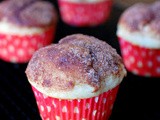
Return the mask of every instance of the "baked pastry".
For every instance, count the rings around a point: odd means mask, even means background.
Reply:
[[[26,69],[26,73],[28,80],[31,85],[34,92],[37,103],[42,119],[44,120],[48,119],[53,120],[57,119],[74,120],[78,119],[89,120],[93,119],[102,120],[107,120],[111,113],[112,109],[118,90],[119,85],[126,74],[126,70],[125,69],[121,58],[113,48],[105,42],[101,41],[94,37],[80,34],[73,34],[61,39],[58,44],[53,44],[49,46],[40,49],[34,53]]]
[[[154,77],[159,77],[160,75],[160,1],[157,1],[151,4],[138,3],[126,9],[120,18],[118,25],[117,35],[119,38],[120,45],[121,51],[126,68],[131,72],[137,75],[143,76]]]
[[[95,26],[99,25],[103,23],[109,18],[112,6],[112,0],[58,0],[61,16],[62,20],[66,23],[70,25],[80,27],[91,26]]]
[[[9,62],[18,63],[23,63],[28,62],[34,52],[35,51],[41,47],[49,44],[53,41],[55,33],[55,30],[57,22],[57,14],[56,10],[52,4],[46,1],[36,0],[5,0],[7,1],[2,1],[0,4],[0,40],[1,38],[0,47],[1,51],[0,54],[0,58],[5,61]]]

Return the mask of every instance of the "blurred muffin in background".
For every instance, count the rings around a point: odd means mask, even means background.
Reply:
[[[105,42],[98,39],[94,37],[80,34],[73,34],[61,39],[58,44],[53,44],[49,46],[41,48],[35,52],[28,65],[26,71],[27,78],[32,87],[37,103],[42,120],[104,120],[108,120],[111,114],[114,102],[115,101],[119,86],[121,82],[126,75],[126,71],[123,64],[121,57],[117,54],[116,50],[109,45]]]
[[[73,26],[77,26],[81,27],[86,26],[94,26],[99,25],[103,23],[109,18],[112,6],[112,0],[58,0],[59,6],[60,11],[62,20],[66,23]]]
[[[160,1],[157,1],[151,4],[138,3],[132,6],[125,10],[120,19],[118,25],[117,35],[119,38],[120,45],[124,63],[127,69],[135,74],[143,76],[148,76],[159,77],[160,75]]]
[[[52,43],[52,42],[54,38],[57,21],[57,13],[53,5],[50,3],[46,1],[36,0],[5,0],[7,1],[2,1],[0,4],[0,51],[1,49],[0,55],[0,59],[1,59],[8,62],[17,63],[23,63],[28,62],[34,52],[41,47],[49,44]]]

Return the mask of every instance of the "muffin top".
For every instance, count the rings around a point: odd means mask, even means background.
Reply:
[[[113,88],[118,85],[126,74],[125,68],[124,68],[121,57],[117,54],[116,50],[106,43],[94,37],[80,34],[73,34],[75,35],[70,35],[60,40],[58,44],[53,44],[49,46],[42,48],[35,52],[28,65],[26,70],[26,74],[29,81],[33,86],[46,95],[58,98],[65,99],[71,99],[86,98],[99,95],[99,94],[107,91]]]
[[[22,26],[36,26],[41,27],[50,25],[55,22],[57,21],[57,14],[55,9],[53,5],[50,3],[46,1],[38,0],[6,0],[0,3],[0,21],[4,21],[3,20],[8,22],[11,23]]]
[[[135,31],[140,30],[147,26],[148,26],[154,31],[158,33],[156,34],[160,34],[160,1],[158,1],[152,4],[138,3],[127,9],[122,15],[120,20],[120,24],[122,24],[126,26],[131,31]]]
[[[151,4],[143,3],[138,3],[132,6],[125,10],[123,14],[121,16],[118,25],[118,34],[123,37],[123,36],[129,39],[136,44],[141,44],[142,46],[154,48],[160,48],[160,2],[159,0]],[[143,37],[143,40],[137,40],[138,38],[142,39]],[[134,38],[130,36],[135,36]],[[141,41],[143,43],[138,43]],[[133,39],[135,40],[132,40]],[[145,42],[147,43],[144,43]]]
[[[75,2],[82,3],[86,3],[97,2],[106,1],[104,0],[66,0],[65,1]]]

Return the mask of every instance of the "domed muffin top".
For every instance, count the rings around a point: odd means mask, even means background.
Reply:
[[[41,27],[50,25],[55,22],[57,21],[57,14],[55,9],[53,5],[50,3],[46,1],[38,0],[5,0],[7,1],[2,1],[0,4],[0,21],[6,20],[5,21],[18,25],[25,26],[36,26]]]
[[[75,34],[66,37],[60,40],[58,44],[54,44],[40,49],[34,54],[29,63],[26,70],[26,73],[29,81],[33,86],[47,95],[59,98],[63,98],[63,99],[67,98],[71,99],[80,98],[85,98],[95,96],[101,93],[109,90],[113,88],[119,84],[122,80],[122,79],[126,74],[121,58],[113,48],[105,42],[101,41],[94,37],[80,34]]]
[[[160,34],[160,1],[157,1],[151,4],[139,3],[138,3],[130,7],[126,10],[125,10],[120,19],[119,24],[121,24],[125,26],[131,31],[137,31],[142,30],[146,28],[147,29],[148,27],[152,30],[158,34]]]
[[[160,1],[156,1],[156,2],[148,4],[144,3],[137,3],[134,5],[126,9],[122,14],[118,23],[117,28],[117,33],[118,37],[122,38],[131,43],[135,45],[136,45],[151,49],[160,49]]]

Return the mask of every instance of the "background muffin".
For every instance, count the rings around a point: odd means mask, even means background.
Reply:
[[[158,2],[151,4],[138,3],[127,9],[122,15],[119,21],[118,27],[117,34],[118,35],[121,48],[121,50],[125,65],[129,71],[134,72],[132,73],[144,76],[152,76],[156,77],[160,76],[160,1],[156,1]]]
[[[109,17],[112,5],[112,0],[58,0],[61,16],[62,20],[66,23],[70,25],[77,26],[94,26],[99,25],[105,22]]]
[[[2,1],[0,4],[0,41],[1,39],[0,46],[1,51],[0,54],[0,58],[8,62],[15,62],[19,63],[28,62],[35,50],[36,50],[43,46],[50,44],[54,38],[55,31],[57,20],[57,14],[52,4],[46,1],[36,0],[10,0],[6,1]]]
[[[80,119],[89,120],[93,119],[98,120],[105,120],[109,118],[116,96],[118,89],[118,87],[126,73],[125,69],[123,65],[121,57],[117,53],[115,49],[114,49],[106,43],[95,38],[90,36],[79,34],[74,34],[61,39],[59,43],[55,44],[42,48],[35,52],[28,65],[26,70],[26,74],[29,81],[32,86],[37,102],[37,103],[42,119],[46,120],[48,117],[50,120],[61,119],[71,120]]]

